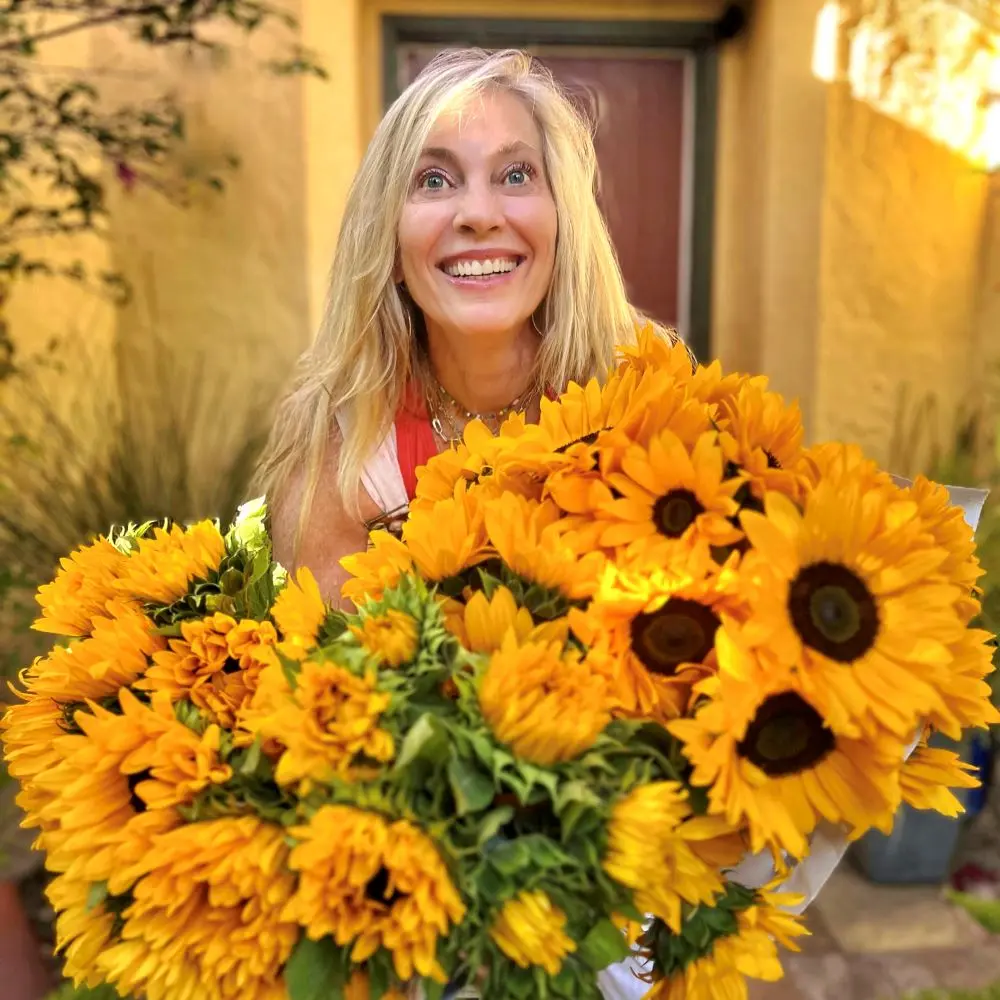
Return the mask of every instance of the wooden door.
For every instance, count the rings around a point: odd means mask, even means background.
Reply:
[[[686,329],[689,309],[689,199],[687,195],[690,161],[688,108],[691,87],[688,57],[676,53],[548,46],[532,51],[551,71],[593,122],[600,173],[599,201],[610,230],[632,303],[663,322]],[[401,91],[444,45],[402,43],[396,52],[397,84]]]

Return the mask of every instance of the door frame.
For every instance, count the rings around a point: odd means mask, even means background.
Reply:
[[[718,90],[718,25],[716,21],[666,20],[626,21],[576,21],[499,18],[382,15],[382,96],[385,109],[398,95],[396,48],[402,44],[464,43],[491,49],[516,46],[528,49],[555,46],[584,46],[619,49],[669,50],[689,56],[693,71],[693,92],[687,103],[692,112],[690,166],[682,180],[682,212],[689,215],[687,230],[689,246],[680,248],[679,260],[688,262],[687,287],[679,287],[679,302],[687,301],[687,340],[699,360],[710,361],[712,278],[712,252],[715,206],[715,169]]]

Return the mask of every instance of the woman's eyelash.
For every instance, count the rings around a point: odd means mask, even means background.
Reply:
[[[514,172],[521,172],[525,174],[529,177],[534,177],[536,173],[534,166],[526,162],[519,162],[510,165],[504,172],[505,177]]]
[[[447,183],[447,178],[443,170],[437,167],[430,167],[423,170],[418,174],[415,180],[415,187],[421,187],[429,177],[438,177],[443,181]]]

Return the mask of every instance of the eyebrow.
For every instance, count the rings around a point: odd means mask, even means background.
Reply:
[[[502,145],[492,154],[491,158],[498,158],[519,153],[531,152],[537,154],[537,148],[521,140],[516,140]],[[453,151],[445,147],[425,147],[421,153],[421,158],[428,158],[440,160],[456,165],[458,164],[458,158]]]

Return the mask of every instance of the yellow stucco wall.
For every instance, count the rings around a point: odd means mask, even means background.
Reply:
[[[811,73],[812,36],[821,0],[760,0],[755,4],[752,30],[723,49],[720,64],[718,150],[713,275],[713,350],[727,368],[767,373],[774,389],[801,401],[807,426],[811,424],[815,379],[814,334],[818,321],[818,262],[820,243],[820,207],[823,201],[826,88]]]
[[[82,285],[70,281],[39,277],[31,279],[18,279],[9,288],[10,295],[4,310],[19,353],[25,358],[44,352],[50,340],[54,338],[77,345],[84,344],[97,357],[104,357],[112,346],[114,311],[106,299],[94,295]],[[59,237],[26,241],[20,248],[26,256],[44,259],[56,267],[68,266],[77,261],[85,262],[93,276],[109,269],[110,255],[107,245],[97,237]],[[38,58],[43,74],[48,66],[55,73],[62,67],[87,67],[91,62],[93,39],[85,35],[70,35],[55,40],[42,48]]]
[[[899,389],[906,384],[914,394],[933,390],[939,399],[943,419],[975,391],[978,364],[974,355],[983,277],[981,272],[987,181],[963,159],[851,98],[843,86],[830,88],[821,267],[821,319],[817,335],[815,437],[856,439],[876,458],[886,460]]]

